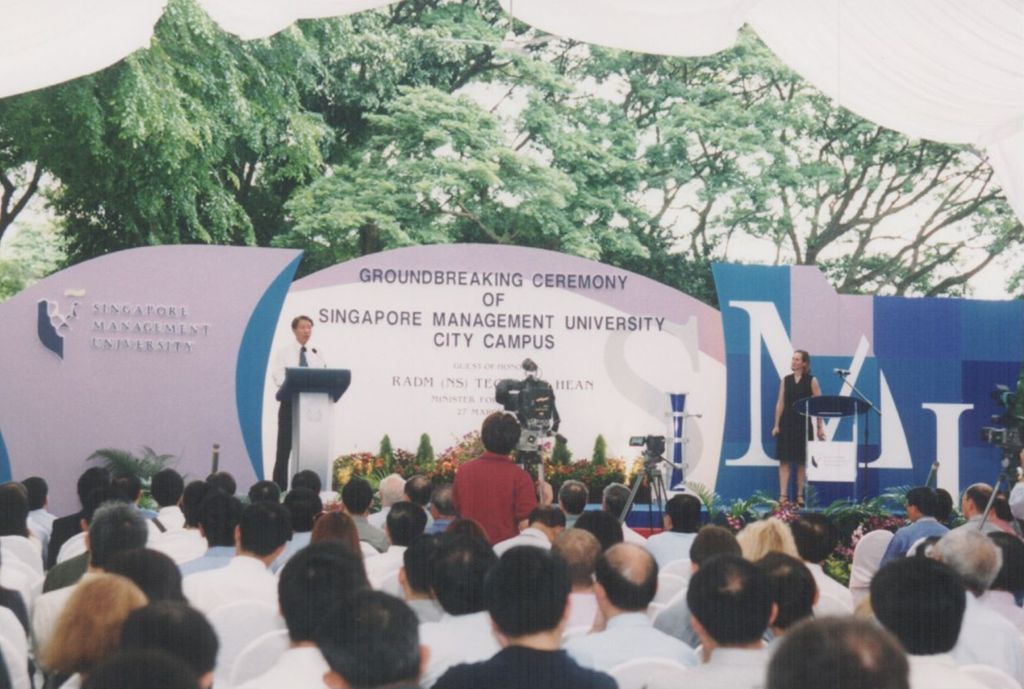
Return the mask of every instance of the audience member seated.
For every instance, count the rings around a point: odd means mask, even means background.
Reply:
[[[206,477],[205,481],[211,488],[215,488],[229,496],[235,496],[237,491],[237,484],[232,474],[226,471],[218,471],[210,474]]]
[[[453,489],[451,484],[445,483],[439,485],[434,488],[431,495],[429,512],[433,521],[426,530],[426,534],[439,534],[444,532],[448,526],[458,515],[453,502]]]
[[[163,651],[147,650],[149,651],[118,651],[98,666],[93,674],[82,684],[82,689],[154,689],[153,677],[160,677],[160,689],[208,689],[199,686],[197,677],[175,656]]]
[[[982,519],[987,505],[992,493],[992,487],[983,483],[977,483],[970,486],[964,491],[961,502],[961,513],[967,521],[953,530],[966,531],[979,531],[985,534],[1003,531],[989,518],[982,525]]]
[[[453,520],[445,530],[444,535],[448,538],[461,537],[465,537],[477,540],[485,543],[489,543],[486,532],[480,523],[472,519],[459,517]]]
[[[741,549],[735,536],[726,528],[709,525],[703,527],[698,533],[690,550],[691,572],[698,572],[703,563],[720,554],[741,557]],[[664,609],[654,621],[655,628],[672,636],[692,647],[698,646],[701,641],[692,624],[692,615],[685,598]]]
[[[768,657],[762,638],[776,614],[767,576],[749,561],[733,556],[719,556],[705,563],[691,577],[686,599],[693,616],[693,625],[701,640],[704,663],[688,670],[685,680],[687,689],[752,689],[763,686]]]
[[[151,483],[151,494],[158,507],[157,516],[147,521],[151,539],[159,535],[184,528],[185,518],[180,506],[184,485],[181,475],[173,469],[167,468],[156,473],[153,477]]]
[[[207,544],[207,551],[200,557],[179,565],[183,577],[200,572],[226,567],[235,553],[235,532],[240,521],[243,508],[239,500],[218,490],[210,490],[200,505],[198,519],[200,532]]]
[[[162,651],[173,655],[177,663],[185,665],[198,679],[197,683],[201,689],[208,689],[212,686],[219,642],[214,630],[203,614],[181,601],[166,600],[158,602],[151,601],[149,605],[135,610],[129,614],[123,625],[121,635],[121,649],[127,651]],[[163,686],[163,676],[156,675],[150,678],[151,686]]]
[[[897,530],[893,538],[890,542],[880,562],[880,566],[897,557],[904,557],[913,545],[923,538],[935,536],[941,537],[948,532],[948,528],[939,522],[935,516],[939,510],[939,499],[934,490],[926,486],[911,488],[906,494],[907,506],[907,519],[912,523]]]
[[[583,529],[566,529],[556,537],[552,545],[552,552],[565,562],[570,576],[571,588],[569,599],[569,617],[566,628],[570,630],[593,627],[598,611],[598,606],[594,588],[594,575],[598,558],[602,552],[600,543],[592,533]]]
[[[290,486],[292,490],[302,488],[310,490],[319,496],[324,500],[322,494],[322,483],[318,474],[314,470],[305,469],[297,472],[293,475]]]
[[[420,624],[420,640],[429,650],[429,657],[423,680],[423,689],[429,689],[450,666],[460,663],[476,662],[488,659],[500,650],[485,607],[483,592],[485,575],[498,560],[488,542],[469,537],[452,537],[446,534],[441,540],[431,571],[431,590],[444,612],[439,622]]]
[[[1024,591],[1024,544],[1018,537],[1004,533],[994,533],[989,535],[1002,552],[1002,565],[997,576],[987,591],[980,596],[978,600],[981,605],[1002,615],[1015,625],[1020,632],[1024,635],[1024,611],[1016,603],[1015,594]]]
[[[935,488],[936,500],[936,512],[935,516],[938,522],[948,528],[950,525],[951,519],[954,515],[954,500],[951,494],[946,490],[942,488]]]
[[[458,467],[453,486],[453,502],[460,515],[478,521],[483,527],[492,546],[516,535],[525,527],[529,514],[538,503],[533,480],[529,474],[512,461],[511,453],[516,447],[522,430],[515,416],[506,412],[494,412],[485,418],[481,427],[481,440],[485,450],[482,455]]]
[[[340,543],[346,545],[362,558],[359,534],[355,523],[347,513],[341,512],[322,513],[315,523],[311,535],[311,543],[326,542]]]
[[[312,544],[290,559],[281,572],[277,588],[280,608],[288,629],[290,646],[266,673],[239,686],[239,689],[280,689],[286,687],[300,687],[310,689],[324,687],[324,677],[329,668],[314,640],[314,634],[321,625],[335,622],[329,616],[339,603],[356,592],[364,590],[369,586],[361,559],[346,546],[335,543]],[[415,620],[410,624],[415,628]]]
[[[568,479],[561,484],[558,493],[558,503],[566,517],[566,529],[572,528],[581,514],[585,511],[589,496],[589,491],[585,484],[575,479]]]
[[[1024,648],[1016,627],[1004,617],[978,603],[977,597],[982,595],[997,577],[1002,564],[1002,552],[992,540],[978,531],[954,529],[940,539],[931,549],[930,556],[947,565],[954,570],[969,593],[960,634],[952,655],[959,665],[978,663],[998,667],[1024,686]]]
[[[834,551],[841,539],[838,530],[829,518],[822,514],[805,512],[799,515],[789,526],[799,555],[813,576],[820,595],[815,611],[817,616],[851,614],[854,609],[851,593],[848,589],[825,573],[822,564]]]
[[[539,505],[533,509],[527,519],[528,526],[517,535],[494,545],[495,552],[499,557],[505,552],[513,547],[522,546],[538,547],[546,550],[550,549],[553,541],[565,528],[565,516],[559,507],[548,505]]]
[[[277,503],[281,502],[281,489],[274,481],[268,480],[262,480],[253,484],[248,491],[249,504],[261,502]]]
[[[424,535],[412,540],[403,553],[403,562],[398,574],[398,580],[403,592],[403,598],[416,615],[420,623],[440,621],[443,611],[431,594],[431,581],[432,561],[436,554],[440,543],[440,536],[432,535]]]
[[[950,653],[957,642],[966,605],[966,593],[955,572],[941,563],[921,556],[894,560],[879,571],[871,582],[870,600],[875,616],[883,626],[895,635],[909,657],[911,689],[933,689],[937,687],[955,687],[959,689],[983,689],[984,685],[958,669],[955,661]]]
[[[610,514],[618,521],[628,501],[631,492],[630,488],[620,483],[611,483],[605,487],[602,493],[602,510]],[[627,525],[624,519],[620,524],[624,542],[642,545],[646,544],[646,539]]]
[[[355,523],[360,536],[360,540],[367,542],[375,548],[378,552],[382,553],[388,549],[387,537],[383,530],[369,523],[368,517],[373,495],[372,486],[365,480],[358,477],[352,477],[341,490],[342,501],[346,510]]]
[[[175,563],[182,564],[200,557],[206,553],[208,545],[200,530],[199,523],[202,502],[211,489],[210,485],[203,481],[191,481],[183,490],[180,502],[180,507],[184,520],[183,527],[156,534],[150,533],[149,547],[168,555]]]
[[[91,467],[81,474],[77,482],[76,488],[79,501],[83,508],[74,513],[54,520],[47,555],[47,569],[55,565],[60,549],[64,542],[83,530],[82,523],[84,507],[88,496],[94,489],[110,486],[110,476],[108,471],[101,467]]]
[[[189,603],[205,614],[226,603],[247,599],[262,601],[277,606],[276,579],[269,569],[270,564],[279,556],[291,534],[290,519],[286,509],[280,504],[258,503],[247,507],[243,510],[239,524],[235,529],[236,555],[231,558],[226,566],[188,575],[183,579],[183,590]]]
[[[387,515],[393,505],[399,502],[405,501],[407,497],[404,490],[406,482],[404,478],[398,474],[392,473],[381,479],[378,488],[381,505],[381,509],[367,517],[368,523],[379,529],[383,529],[386,523]]]
[[[32,535],[28,527],[29,505],[27,491],[21,483],[15,482],[0,484],[0,544],[12,556],[20,560],[40,575],[43,571],[43,558],[41,542]]]
[[[108,485],[94,490],[85,498],[80,526],[81,532],[66,540],[61,548],[61,553],[66,554],[68,550],[81,548],[81,553],[62,560],[62,555],[58,555],[58,563],[51,568],[45,578],[42,591],[45,593],[74,584],[84,575],[88,567],[90,557],[86,540],[86,534],[96,510],[103,504],[116,502],[113,491]]]
[[[897,640],[872,621],[848,617],[840,618],[832,617],[801,623],[781,640],[772,656],[767,675],[766,689],[909,689],[907,660]]]
[[[147,519],[151,519],[158,515],[155,511],[142,507],[141,503],[143,496],[143,484],[140,477],[131,473],[125,473],[113,477],[110,486],[114,493],[116,498],[128,503],[133,504],[143,515]]]
[[[562,689],[612,689],[617,686],[611,676],[579,666],[560,646],[568,616],[566,607],[571,585],[567,568],[560,559],[540,549],[529,547],[515,547],[505,553],[485,578],[485,596],[487,609],[499,638],[502,649],[488,660],[470,664],[459,664],[449,669],[434,685],[436,689],[509,689],[523,687],[548,687]]]
[[[76,584],[51,591],[39,597],[32,613],[32,626],[36,649],[44,649],[53,635],[57,621],[74,592],[86,582],[105,572],[107,566],[114,556],[119,552],[145,547],[148,535],[146,522],[136,508],[123,502],[112,502],[97,509],[87,532],[87,541],[89,549],[89,562],[87,571]]]
[[[577,520],[574,528],[581,529],[589,532],[597,538],[603,551],[623,541],[624,537],[624,532],[616,517],[607,511],[585,511]]]
[[[44,556],[47,554],[50,536],[56,516],[48,511],[48,484],[43,478],[34,476],[25,479],[22,483],[26,490],[29,506],[29,513],[27,521],[28,528],[40,542]]]
[[[663,519],[664,531],[649,537],[644,545],[655,558],[660,568],[673,561],[689,558],[689,551],[695,537],[701,526],[701,513],[702,503],[696,496],[686,494],[672,496],[666,503]]]
[[[42,667],[61,678],[72,678],[62,684],[53,681],[52,686],[60,686],[64,689],[77,689],[94,668],[120,646],[122,626],[130,612],[148,604],[145,595],[129,580],[118,575],[99,574],[84,581],[74,590],[60,616],[51,638],[43,647],[39,659]]]
[[[773,601],[776,607],[776,615],[769,629],[771,638],[776,639],[797,623],[814,615],[813,608],[818,598],[818,589],[813,576],[803,561],[781,553],[772,552],[754,564],[768,577]]]
[[[141,548],[116,553],[110,560],[106,568],[108,573],[124,576],[136,584],[145,595],[150,603],[167,600],[181,602],[185,601],[182,589],[182,576],[178,567],[167,555],[151,549]]]
[[[431,515],[430,502],[434,487],[432,481],[427,477],[423,475],[414,475],[405,482],[404,489],[404,493],[409,502],[422,508],[427,516],[427,528],[433,525],[433,519]]]
[[[321,513],[324,508],[318,493],[305,488],[299,488],[290,490],[285,496],[284,505],[288,511],[291,519],[292,536],[286,545],[284,552],[274,563],[272,567],[273,571],[279,571],[294,554],[311,542],[312,530],[316,519]]]
[[[325,684],[333,689],[413,689],[417,687],[426,661],[426,651],[419,643],[415,616],[404,602],[387,594],[371,591],[360,591],[336,606],[329,614],[327,622],[317,630],[316,641],[330,669],[324,678]]]
[[[0,607],[6,608],[12,612],[16,617],[25,631],[27,636],[30,630],[27,603],[23,598],[20,592],[6,587],[0,586]],[[0,563],[0,570],[2,570],[2,563]],[[0,558],[2,558],[2,552],[0,552]]]
[[[736,537],[745,559],[754,562],[760,559],[770,552],[782,552],[793,557],[800,557],[790,526],[776,517],[771,517],[746,524]]]
[[[680,641],[654,628],[647,614],[647,608],[655,597],[658,581],[658,566],[652,555],[643,547],[635,544],[621,543],[607,550],[598,558],[595,571],[596,579],[594,589],[603,627],[591,634],[572,638],[567,641],[565,647],[569,654],[584,667],[606,671],[627,660],[637,657],[657,657],[675,661],[688,665],[697,665],[698,659],[692,648]]]
[[[382,554],[367,559],[365,565],[368,579],[374,588],[379,588],[388,577],[397,573],[403,564],[403,556],[406,549],[414,540],[422,536],[426,523],[426,515],[423,509],[410,502],[401,502],[393,505],[388,513],[386,524],[386,533],[389,543],[388,549]]]

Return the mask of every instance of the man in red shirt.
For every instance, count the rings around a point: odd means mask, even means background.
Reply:
[[[482,525],[492,545],[518,534],[537,502],[533,481],[528,473],[514,463],[509,455],[518,444],[521,428],[514,415],[503,412],[495,412],[488,416],[482,424],[481,435],[485,451],[481,456],[459,467],[453,485],[453,502],[461,517],[474,520]]]

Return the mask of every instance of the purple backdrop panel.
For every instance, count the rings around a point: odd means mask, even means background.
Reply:
[[[0,428],[13,479],[42,475],[50,484],[52,509],[60,514],[76,508],[75,481],[86,465],[84,459],[96,449],[108,447],[135,450],[145,446],[181,457],[175,468],[194,479],[209,472],[212,444],[221,445],[221,467],[235,474],[243,486],[255,475],[243,441],[236,396],[236,372],[250,370],[262,377],[276,314],[267,319],[264,348],[248,346],[247,361],[239,362],[241,342],[255,339],[250,323],[258,304],[273,309],[273,300],[262,299],[287,270],[289,280],[300,252],[288,250],[200,246],[168,246],[121,251],[71,267],[28,288],[0,306]]]
[[[805,349],[812,353],[828,353],[834,356],[853,356],[862,337],[869,343],[874,342],[872,297],[840,295],[816,267],[806,266],[795,266],[790,268],[791,291],[791,340],[795,348]],[[869,347],[868,355],[873,354]]]

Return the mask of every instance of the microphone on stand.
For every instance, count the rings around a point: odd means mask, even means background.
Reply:
[[[843,377],[850,375],[851,371],[846,369],[838,368],[833,368],[833,372],[837,374],[838,376]]]

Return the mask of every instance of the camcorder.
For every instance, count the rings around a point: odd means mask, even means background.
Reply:
[[[1024,447],[1024,418],[1016,414],[1019,391],[1011,391],[1006,385],[997,385],[995,390],[989,395],[1003,409],[1003,413],[994,415],[990,418],[993,425],[982,427],[980,437],[982,441],[1003,449],[1004,459],[1016,463],[1016,458]]]
[[[522,380],[504,379],[497,382],[495,386],[495,400],[507,411],[515,415],[522,428],[517,448],[519,453],[532,454],[538,453],[543,442],[554,432],[558,430],[559,421],[555,404],[555,395],[552,386],[545,381],[537,378],[537,364],[530,359],[525,359],[522,364],[525,376]]]
[[[635,447],[643,447],[645,456],[651,458],[660,458],[664,454],[666,446],[666,436],[647,435],[645,436],[631,436],[629,439],[629,445]]]

